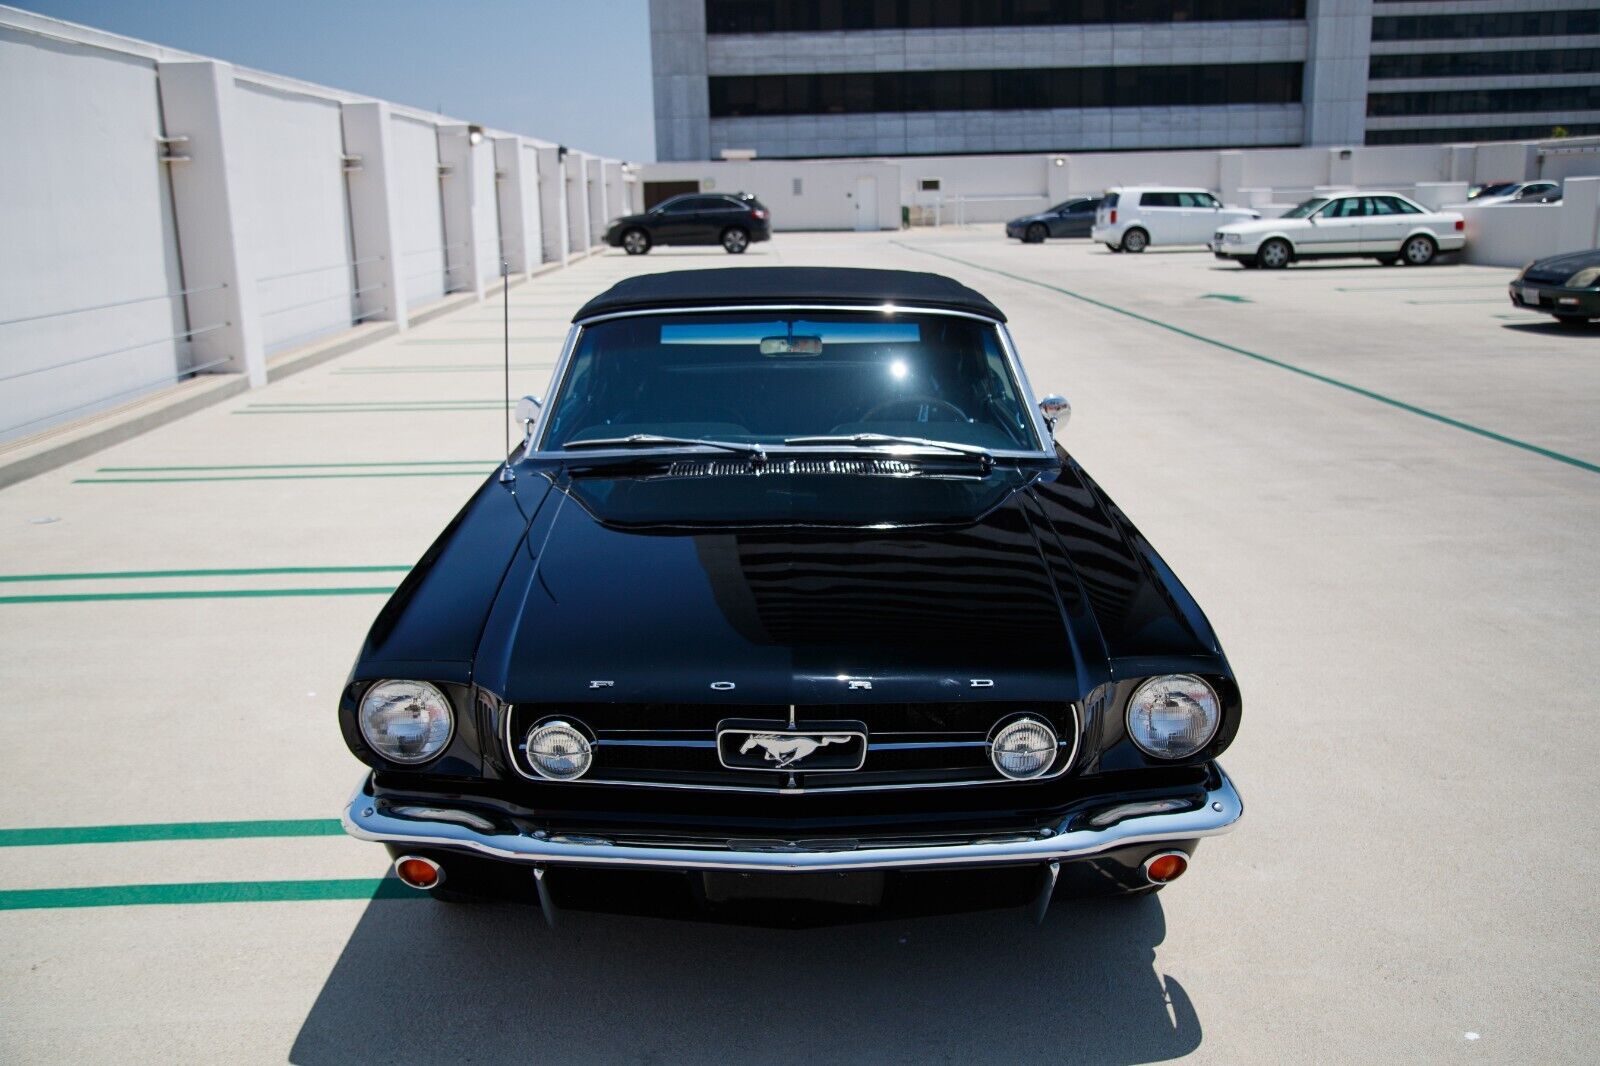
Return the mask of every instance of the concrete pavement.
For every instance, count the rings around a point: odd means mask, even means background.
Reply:
[[[0,492],[0,678],[7,696],[9,816],[0,823],[0,1051],[12,1060],[416,1061],[442,1059],[844,1061],[1013,1059],[1051,1061],[1592,1061],[1597,1051],[1599,790],[1590,753],[1600,625],[1599,333],[1566,331],[1506,304],[1505,269],[1344,264],[1249,273],[1192,252],[1115,255],[1083,242],[1007,244],[991,229],[779,236],[738,260],[698,248],[595,257],[510,291],[514,391],[542,393],[572,309],[628,272],[708,266],[827,264],[935,269],[975,286],[1006,310],[1036,391],[1067,394],[1076,411],[1063,439],[1191,587],[1217,627],[1245,691],[1246,722],[1226,760],[1248,807],[1236,833],[1206,844],[1184,881],[1140,903],[1058,906],[1040,930],[1015,911],[794,932],[579,914],[546,931],[533,908],[449,908],[379,890],[386,857],[328,825],[361,773],[335,729],[332,703],[368,624],[390,589],[490,469],[501,449],[500,309],[494,297]]]

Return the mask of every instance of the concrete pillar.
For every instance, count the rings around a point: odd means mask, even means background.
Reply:
[[[1309,0],[1307,7],[1308,42],[1303,84],[1303,104],[1306,145],[1361,145],[1365,139],[1366,100],[1373,0]]]
[[[1566,177],[1562,183],[1561,217],[1555,252],[1586,250],[1600,246],[1600,177]]]
[[[347,189],[357,276],[359,322],[391,320],[403,331],[408,324],[408,309],[403,273],[403,250],[399,246],[399,206],[394,154],[390,144],[390,111],[386,101],[346,102],[340,107],[344,146],[347,157]]]
[[[563,149],[558,146],[539,146],[539,200],[542,223],[544,260],[565,265],[569,257],[569,232],[566,198],[567,183]]]
[[[536,195],[529,195],[528,186],[537,184],[537,173],[527,173],[536,162],[532,157],[524,155],[522,138],[513,136],[495,137],[493,144],[501,246],[511,274],[526,274],[541,262],[536,213],[530,220],[527,208],[530,202],[537,206]]]
[[[1417,182],[1413,187],[1413,199],[1425,207],[1436,210],[1451,205],[1466,203],[1469,186],[1466,182]]]
[[[196,335],[191,341],[194,366],[225,360],[209,371],[244,373],[253,388],[267,382],[254,268],[245,239],[240,133],[235,116],[234,79],[231,64],[210,61],[159,62],[157,73],[166,136],[188,140],[170,144],[169,154],[189,158],[169,165],[184,288],[197,291],[185,298],[190,322],[195,329],[226,323],[223,328]]]
[[[606,205],[607,199],[607,180],[608,176],[604,160],[597,158],[591,158],[587,161],[586,172],[588,185],[590,240],[591,245],[599,244],[603,238],[605,228],[608,218]]]
[[[1355,148],[1329,148],[1327,154],[1327,185],[1334,187],[1347,187],[1355,185]]]
[[[605,183],[605,208],[603,224],[626,213],[626,177],[623,162],[609,160],[604,163]],[[604,230],[599,234],[603,238]]]
[[[565,160],[566,194],[568,217],[569,245],[569,255],[583,253],[590,247],[589,208],[589,198],[587,193],[586,168],[587,156],[580,152],[568,150]]]
[[[465,125],[442,125],[437,130],[441,176],[441,187],[448,281],[447,291],[471,291],[480,299],[484,298],[489,279],[498,276],[499,246],[494,218],[493,159],[488,145],[472,143],[473,130]]]
[[[1475,165],[1476,146],[1471,144],[1449,145],[1448,180],[1471,183]]]

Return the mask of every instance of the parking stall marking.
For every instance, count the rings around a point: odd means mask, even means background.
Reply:
[[[426,899],[426,894],[405,887],[396,877],[149,884],[39,889],[0,890],[0,911],[120,906],[393,899]]]
[[[249,587],[134,587],[116,587],[128,582],[167,581],[203,582],[215,578],[263,578],[335,575],[346,577],[383,574],[402,575],[411,569],[403,564],[361,566],[212,568],[208,569],[71,572],[0,575],[0,584],[12,587],[34,584],[48,587],[59,582],[107,582],[109,587],[86,591],[60,592],[40,590],[0,595],[0,605],[167,600],[222,599],[378,595],[393,593],[398,584],[368,585],[312,585],[280,586],[261,584]]]
[[[336,836],[344,832],[338,819],[321,819],[269,820],[134,824],[0,829],[0,847],[26,847],[141,842],[284,837]]]
[[[1599,465],[1438,413],[1387,395],[1204,335],[1184,328],[1053,284],[947,254],[894,241],[901,248],[943,259],[974,269],[1062,294],[1092,306],[1124,316],[1210,346],[1297,374],[1406,412],[1503,444],[1599,475]]]

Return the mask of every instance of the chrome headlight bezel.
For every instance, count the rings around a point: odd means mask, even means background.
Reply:
[[[362,695],[356,709],[356,724],[363,741],[371,752],[379,759],[398,766],[413,767],[424,765],[440,757],[450,746],[456,731],[455,708],[447,695],[437,686],[429,682],[410,679],[382,679],[369,686]],[[405,686],[414,688],[413,697],[437,702],[444,712],[445,727],[442,739],[431,737],[425,742],[425,750],[417,754],[406,754],[387,746],[376,731],[373,719],[376,712],[382,709],[373,703],[393,686]]]
[[[1148,677],[1136,687],[1129,698],[1123,717],[1128,737],[1142,753],[1164,762],[1173,762],[1191,758],[1208,747],[1216,738],[1222,726],[1223,704],[1214,686],[1199,676],[1191,674],[1167,674]],[[1173,684],[1191,688],[1198,686],[1202,699],[1191,700],[1209,719],[1198,733],[1200,740],[1184,748],[1159,747],[1146,727],[1136,726],[1136,717],[1150,705],[1149,701],[1156,698],[1158,686]]]
[[[551,782],[566,783],[578,781],[594,767],[594,742],[586,727],[573,718],[545,718],[531,725],[524,736],[522,752],[528,766],[538,778]],[[534,748],[535,738],[542,733],[559,734],[576,741],[576,751],[562,755],[582,762],[570,772],[564,773],[555,772],[536,757]]]
[[[1031,781],[1050,775],[1059,757],[1060,738],[1053,726],[1044,717],[1026,714],[1011,719],[997,729],[989,743],[990,760],[994,770],[1009,781]],[[1030,730],[1044,734],[1049,738],[1038,750],[1049,754],[1035,769],[1020,773],[1008,771],[1002,764],[1001,745],[1005,739],[1019,733]]]

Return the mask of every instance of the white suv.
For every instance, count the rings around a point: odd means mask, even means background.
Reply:
[[[1235,222],[1260,219],[1260,213],[1251,209],[1223,206],[1210,191],[1194,188],[1158,187],[1121,187],[1108,190],[1098,210],[1091,236],[1116,252],[1142,252],[1151,245],[1205,245],[1220,226]]]
[[[1464,217],[1454,211],[1432,211],[1403,196],[1389,192],[1365,192],[1313,197],[1280,217],[1219,227],[1209,244],[1218,258],[1235,260],[1248,268],[1280,269],[1297,260],[1342,257],[1370,257],[1387,266],[1399,262],[1419,266],[1429,264],[1438,252],[1458,251],[1465,244]]]

